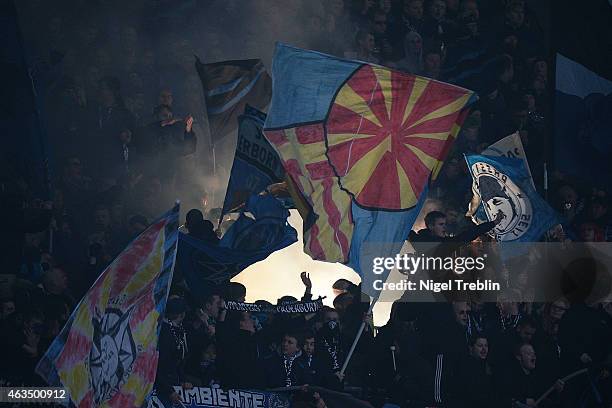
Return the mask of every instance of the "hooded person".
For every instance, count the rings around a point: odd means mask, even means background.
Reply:
[[[512,200],[494,177],[481,176],[478,181],[482,201],[489,214],[496,214],[500,212],[504,215],[503,219],[499,222],[497,229],[505,230],[511,223],[514,218],[514,214],[517,214],[516,207]]]
[[[423,43],[421,35],[415,31],[411,31],[406,34],[403,41],[404,53],[404,57],[396,63],[397,68],[400,70],[411,74],[418,75],[423,71]]]
[[[186,221],[185,226],[189,232],[189,235],[193,237],[214,245],[219,244],[219,239],[214,230],[214,226],[211,221],[205,220],[202,212],[197,209],[191,209],[186,215]]]

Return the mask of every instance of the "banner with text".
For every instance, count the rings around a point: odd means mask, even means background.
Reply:
[[[319,298],[319,299],[312,301],[299,302],[276,305],[270,305],[238,302],[232,301],[226,302],[226,307],[228,310],[241,311],[245,311],[257,313],[315,313],[323,307],[323,298]]]
[[[234,212],[247,201],[250,196],[264,191],[269,185],[283,181],[285,172],[277,153],[262,134],[262,128],[266,118],[266,114],[247,105],[243,114],[239,119],[238,140],[223,207],[222,214]]]
[[[224,390],[216,386],[210,387],[195,387],[189,390],[184,389],[180,386],[175,386],[174,388],[178,395],[183,406],[202,408],[216,408],[221,407],[228,408],[290,408],[290,403],[287,394],[283,394],[259,391],[241,390]],[[180,406],[180,404],[172,405],[163,403],[154,393],[150,399],[147,408],[170,408]]]

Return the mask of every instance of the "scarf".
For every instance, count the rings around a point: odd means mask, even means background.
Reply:
[[[186,337],[186,333],[182,325],[183,324],[176,324],[166,319],[163,320],[168,324],[170,328],[170,332],[175,340],[176,349],[181,353],[181,360],[183,360],[188,350]]]
[[[501,310],[499,310],[499,313],[500,323],[504,332],[507,328],[515,328],[521,318],[521,312],[517,315],[513,315],[506,317],[503,316]]]
[[[292,385],[292,381],[291,377],[294,360],[300,356],[301,356],[302,352],[298,351],[297,353],[292,356],[284,356],[283,354],[283,363],[285,371],[285,383],[286,387],[291,387]]]
[[[308,364],[308,368],[311,368],[312,364],[313,356],[313,354],[309,354],[311,355],[308,355],[308,359],[307,364]]]
[[[340,366],[338,360],[338,346],[336,342],[334,340],[331,345],[327,339],[323,339],[323,344],[326,348],[332,360],[332,371],[336,371],[339,370]]]

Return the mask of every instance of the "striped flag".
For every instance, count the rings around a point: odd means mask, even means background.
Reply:
[[[196,58],[196,68],[201,80],[206,101],[211,136],[213,143],[220,140],[226,135],[238,127],[238,116],[242,114],[247,104],[261,110],[269,104],[272,91],[271,79],[261,61],[257,59],[226,61],[209,64],[202,64],[200,60]]]
[[[315,260],[347,263],[362,275],[365,286],[362,290],[368,292],[366,271],[371,253],[394,256],[407,236],[420,209],[429,180],[436,177],[467,113],[467,108],[477,97],[469,90],[421,77],[405,74],[372,64],[338,59],[324,54],[299,49],[280,44],[276,49],[273,62],[274,94],[264,129],[265,135],[278,152],[286,172],[310,210],[304,225],[304,250]]]
[[[159,354],[157,349],[160,329],[173,272],[177,247],[179,205],[173,209],[153,224],[131,243],[102,273],[81,301],[58,336],[52,343],[36,368],[36,372],[52,386],[65,388],[73,405],[79,408],[98,407],[142,407],[153,388]]]

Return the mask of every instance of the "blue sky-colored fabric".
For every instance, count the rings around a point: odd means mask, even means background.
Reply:
[[[349,254],[349,266],[355,270],[362,278],[362,291],[375,299],[379,294],[374,288],[374,280],[386,280],[390,271],[376,276],[372,271],[374,257],[394,257],[399,253],[413,226],[422,208],[428,193],[428,186],[426,185],[417,203],[412,209],[405,211],[375,211],[363,209],[353,202],[352,207],[353,220],[355,225]]]
[[[264,128],[285,128],[295,124],[320,121],[325,119],[333,98],[340,87],[360,65],[358,62],[343,60],[321,53],[304,50],[279,43],[276,47],[272,65],[273,93],[272,100]]]

